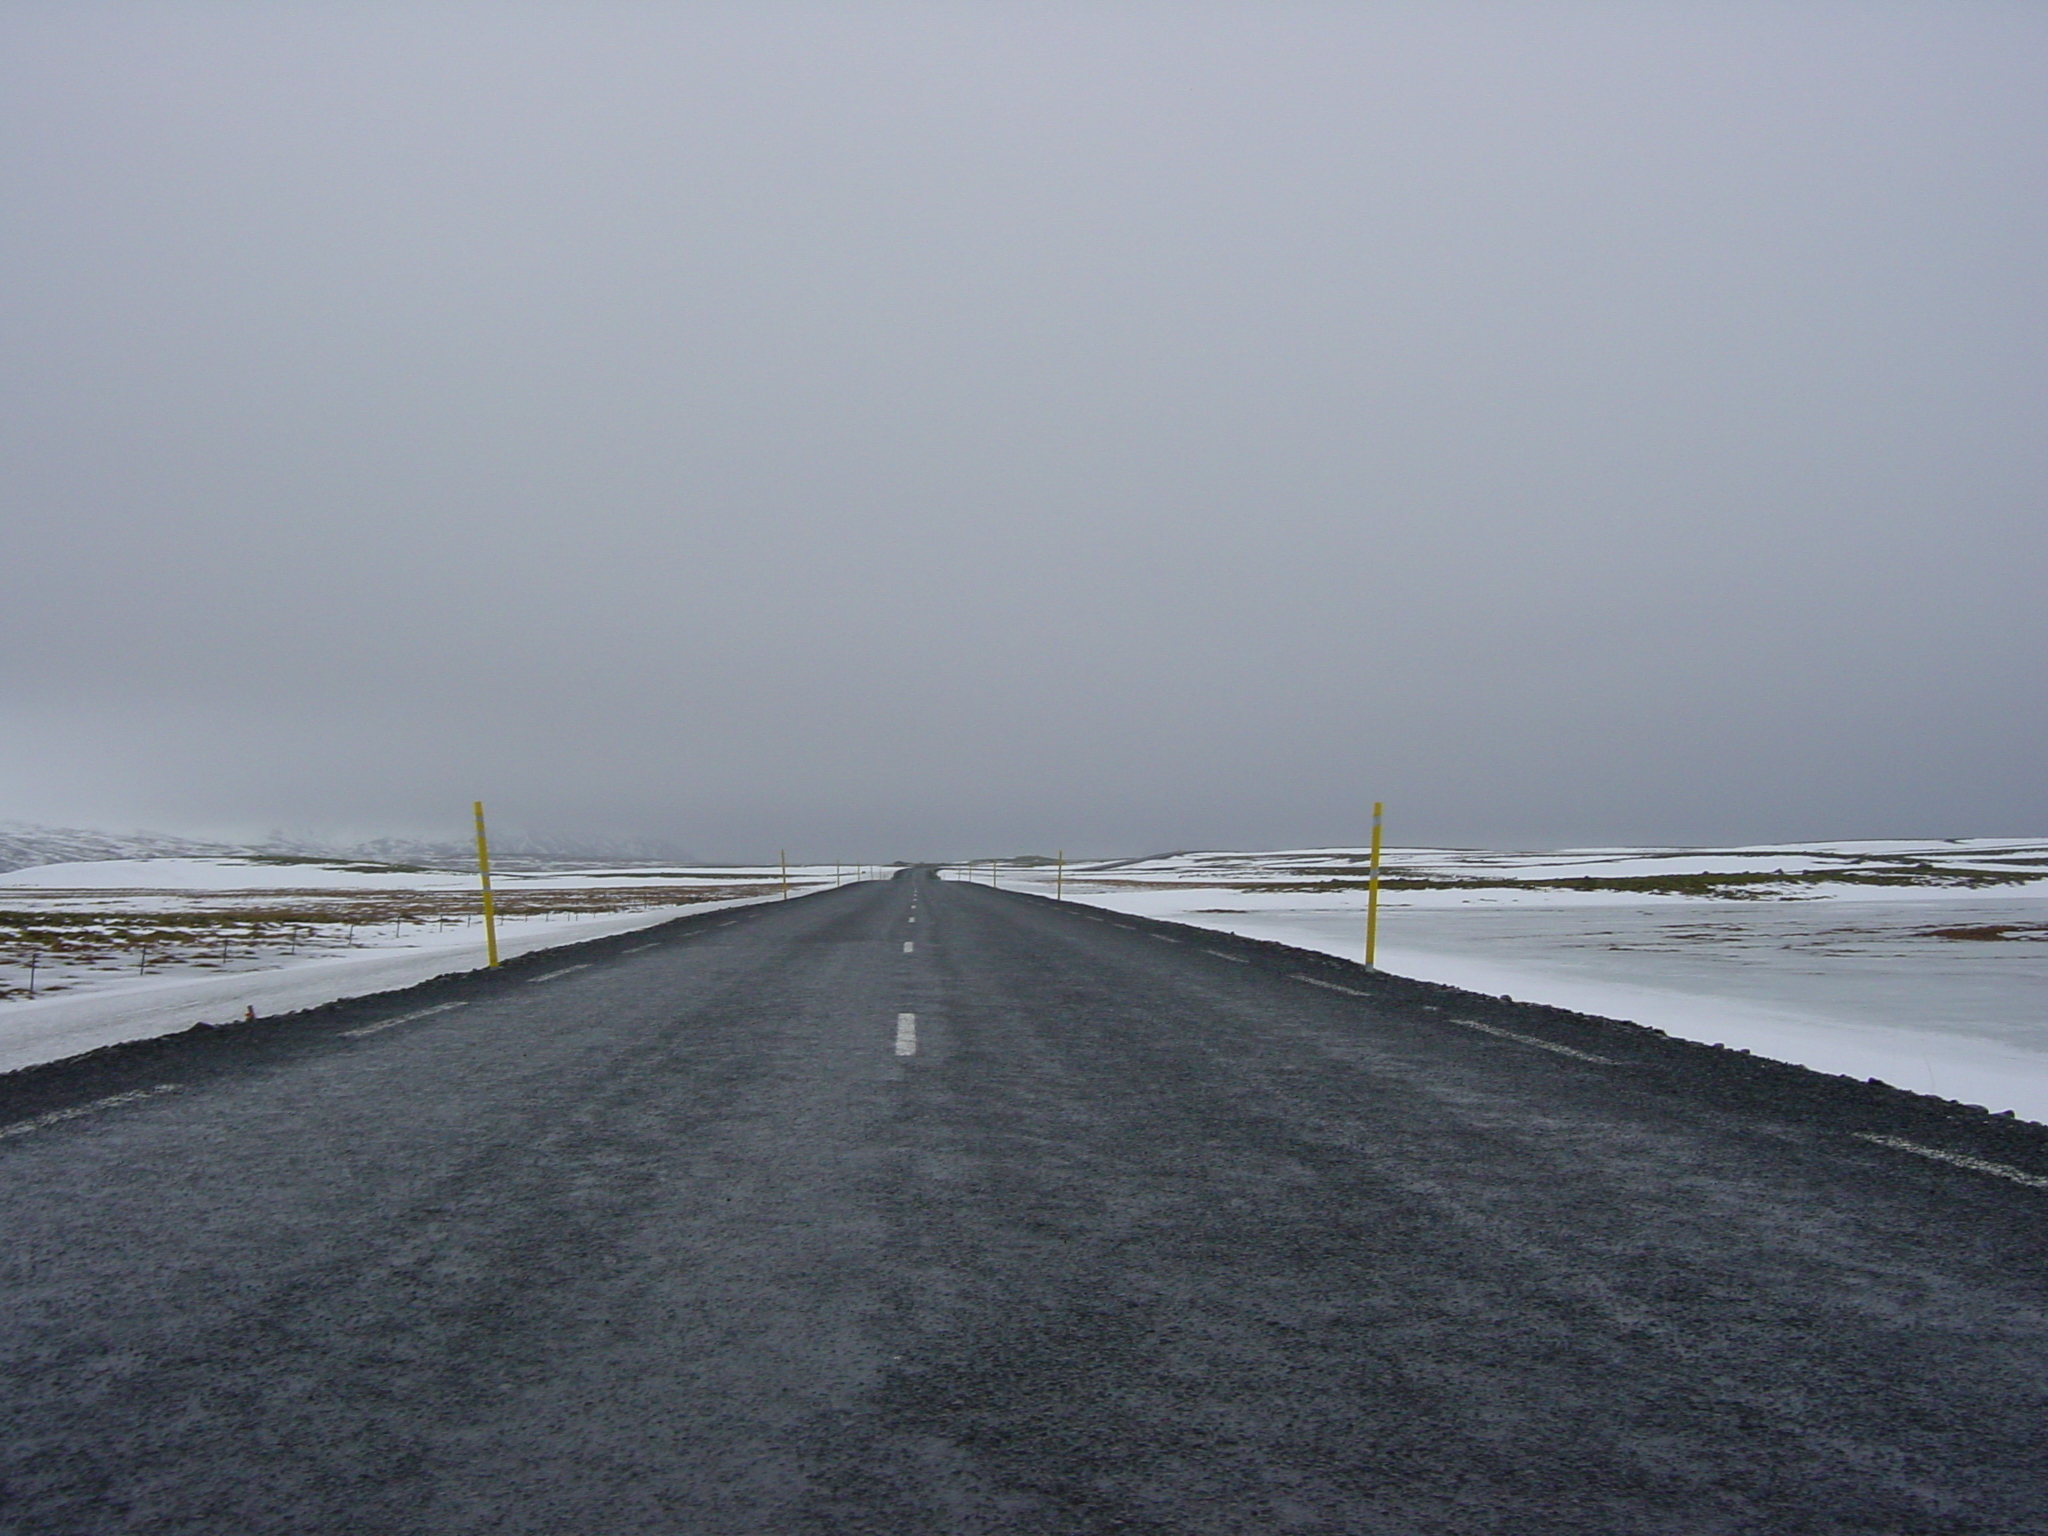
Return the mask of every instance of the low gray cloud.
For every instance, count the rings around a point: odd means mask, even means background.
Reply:
[[[2043,298],[2048,15],[1995,5],[14,6],[0,21],[6,555],[0,815],[98,824],[437,832],[483,794],[509,825],[669,838],[710,855],[919,856],[1033,847],[1111,850],[1355,840],[1376,797],[1410,840],[1541,843],[2031,832],[2043,816]]]

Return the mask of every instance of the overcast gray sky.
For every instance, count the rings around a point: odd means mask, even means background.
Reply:
[[[2038,4],[1285,4],[130,4],[65,3],[0,10],[0,312],[5,326],[0,818],[197,831],[459,832],[475,795],[508,827],[664,836],[710,856],[884,857],[1357,842],[1378,796],[1397,841],[1520,845],[2046,831],[2048,8]]]

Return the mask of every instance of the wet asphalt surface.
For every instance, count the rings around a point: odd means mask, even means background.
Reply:
[[[1650,1031],[1383,977],[1318,956],[916,875],[680,923],[287,1019],[174,1037],[0,1079],[0,1532],[693,1532],[2048,1533],[2048,1189],[1862,1139],[1875,1133],[2048,1177],[2048,1132],[1927,1099],[1667,1040]]]

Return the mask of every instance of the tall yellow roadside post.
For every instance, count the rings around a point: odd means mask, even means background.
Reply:
[[[475,831],[481,890],[482,912],[487,948],[488,967],[493,968],[499,967],[499,955],[495,929],[495,910],[491,882],[483,802],[474,802]]]
[[[1056,901],[1063,901],[1064,858],[1063,849],[1057,852],[1056,883]]]
[[[1364,962],[1367,968],[1375,968],[1376,939],[1382,840],[1382,803],[1374,802],[1368,885],[1368,902]]]

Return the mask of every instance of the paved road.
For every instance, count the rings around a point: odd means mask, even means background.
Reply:
[[[2048,1189],[2013,1180],[2048,1170],[2036,1130],[1563,1015],[1375,977],[1330,960],[916,876],[683,923],[396,996],[122,1051],[0,1082],[0,1360],[7,1413],[0,1532],[13,1533],[1260,1532],[1427,1533],[2048,1532]],[[1977,1157],[1954,1166],[1856,1132]]]

